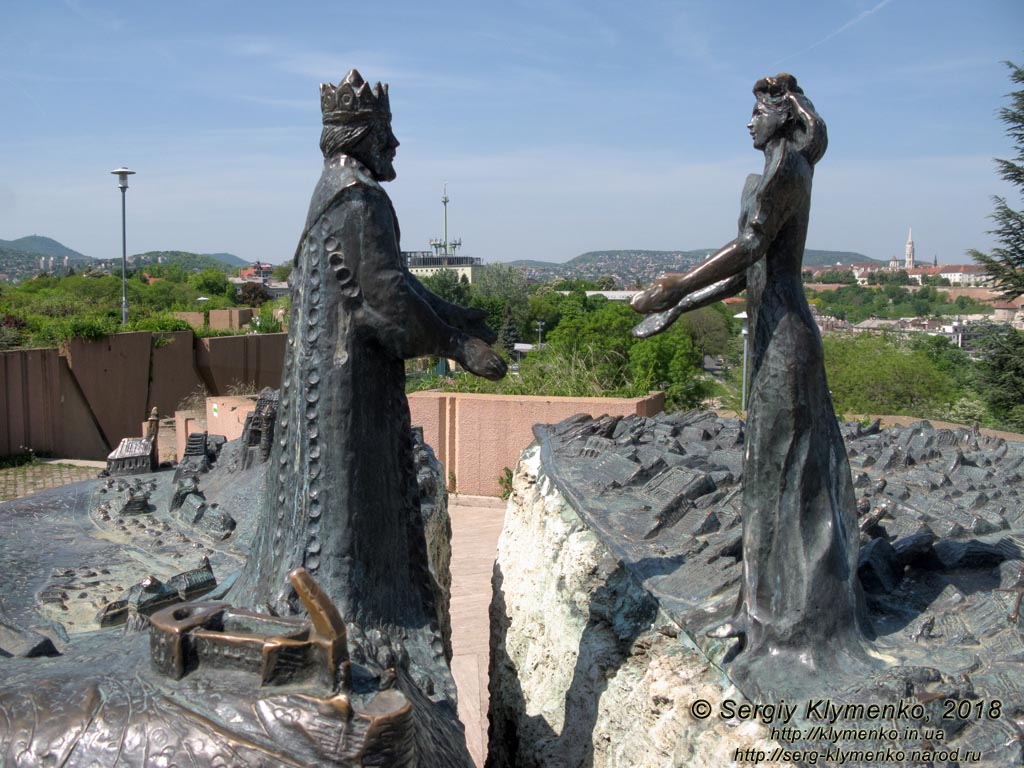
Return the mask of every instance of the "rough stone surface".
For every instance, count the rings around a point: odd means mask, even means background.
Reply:
[[[575,669],[617,670],[623,680],[643,628],[615,635],[620,657],[579,665],[580,652],[605,624],[617,629],[624,613],[645,605],[644,595],[656,601],[656,611],[678,629],[678,650],[696,646],[723,674],[730,675],[738,644],[704,634],[734,608],[743,560],[738,490],[743,466],[715,478],[742,440],[742,423],[695,411],[645,419],[577,418],[536,430],[540,441],[521,466],[496,569],[492,626],[493,695],[491,765],[541,765],[533,742],[555,742],[569,749],[561,724],[583,711],[590,741],[575,733],[597,755],[602,738],[617,746],[637,739],[629,724],[643,722],[640,704],[614,701],[612,681],[590,695],[598,715],[583,706],[568,710],[586,681]],[[847,737],[813,729],[822,723],[816,710],[793,718],[801,734],[786,746],[815,751],[819,764],[838,764],[839,757],[824,758],[827,749],[895,748],[925,754],[936,748],[971,752],[964,764],[999,766],[1024,764],[1024,637],[1019,610],[1024,587],[1024,498],[1020,486],[1024,444],[920,422],[888,430],[854,424],[841,427],[854,470],[861,552],[860,569],[874,636],[870,643],[873,665],[863,672],[775,677],[775,683],[750,689],[734,678],[743,693],[762,703],[795,702],[802,706],[816,696],[840,706],[920,704],[914,714],[896,719],[899,735]],[[569,576],[580,561],[586,578],[598,579],[605,591],[583,591]],[[688,477],[711,475],[715,488],[690,499]],[[594,560],[575,542],[589,535],[599,540],[603,559]],[[847,717],[837,724],[854,729],[879,725],[876,719]],[[614,710],[628,727],[623,732],[600,731]],[[568,533],[548,537],[567,521],[573,521]],[[538,502],[536,495],[561,499],[558,504]],[[716,708],[727,694],[706,697]],[[565,628],[564,614],[576,621],[574,630]],[[632,581],[618,579],[619,562]],[[617,454],[611,463],[597,448]],[[538,518],[530,528],[518,520]]]
[[[688,707],[701,697],[718,706],[723,698],[744,699],[631,577],[562,496],[540,467],[540,451],[535,446],[525,454],[514,475],[513,492],[499,544],[493,579],[494,594],[491,609],[490,725],[488,767],[533,766],[721,766],[733,763],[736,748],[773,749],[762,724],[692,717]]]

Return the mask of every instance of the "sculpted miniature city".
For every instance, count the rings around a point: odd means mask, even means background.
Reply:
[[[1019,625],[1024,582],[1024,443],[920,423],[892,429],[837,422],[825,373],[821,339],[801,286],[814,168],[828,147],[825,123],[792,74],[757,81],[749,130],[765,166],[743,186],[738,235],[690,273],[662,278],[633,299],[642,338],[663,332],[685,313],[745,290],[752,338],[750,389],[745,421],[700,410],[646,417],[579,416],[534,428],[536,439],[516,467],[492,580],[488,766],[612,765],[611,746],[631,765],[743,762],[1019,765],[1024,753],[1024,642]],[[174,471],[158,471],[155,455],[156,418],[111,454],[106,477],[0,504],[5,533],[0,543],[0,763],[14,765],[471,766],[451,668],[450,543],[445,470],[409,418],[404,360],[423,355],[451,358],[475,375],[496,381],[507,371],[483,312],[449,303],[427,290],[402,262],[397,217],[382,183],[396,178],[388,85],[372,86],[354,69],[337,85],[321,85],[323,170],[293,259],[292,306],[280,388],[262,390],[238,440],[192,433]],[[728,731],[749,720],[756,732]]]

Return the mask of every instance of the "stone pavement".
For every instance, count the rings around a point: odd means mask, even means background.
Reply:
[[[41,491],[79,481],[95,479],[100,471],[106,468],[106,462],[61,459],[59,460],[39,460],[32,463],[10,468],[0,469],[0,502],[7,501]]]
[[[452,583],[451,606],[453,656],[452,671],[458,689],[460,718],[466,729],[467,746],[477,766],[483,766],[487,747],[489,628],[488,608],[491,596],[491,577],[498,539],[503,526],[506,502],[492,497],[453,495],[448,498],[452,526]]]

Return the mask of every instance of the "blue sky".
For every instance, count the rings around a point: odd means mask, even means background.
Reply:
[[[829,126],[830,148],[817,169],[808,247],[857,251],[879,259],[899,253],[912,225],[919,259],[962,264],[967,247],[989,248],[991,194],[1016,194],[994,175],[993,156],[1009,157],[1012,146],[995,114],[1011,87],[1002,59],[1024,64],[1024,4],[1018,0],[880,0],[668,2],[540,1],[466,2],[264,2],[217,0],[158,3],[37,0],[0,6],[0,239],[43,233],[93,257],[120,254],[120,194],[110,170],[124,164],[136,170],[128,194],[128,252],[165,249],[234,253],[249,260],[283,261],[291,257],[320,168],[318,83],[339,81],[353,65],[368,79],[389,81],[398,149],[398,179],[388,186],[401,222],[403,249],[420,250],[441,233],[441,185],[449,183],[449,235],[463,238],[463,252],[494,262],[530,257],[561,262],[588,250],[622,248],[687,249],[719,246],[734,236],[739,194],[746,174],[762,170],[745,128],[752,104],[751,88],[757,77],[786,70],[795,74]]]

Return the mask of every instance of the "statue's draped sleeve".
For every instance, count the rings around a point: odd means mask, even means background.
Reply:
[[[331,234],[338,244],[338,258],[330,262],[344,294],[348,294],[353,321],[358,331],[372,336],[376,342],[401,359],[425,355],[452,355],[462,334],[439,317],[420,293],[414,289],[411,276],[402,261],[393,214],[384,193],[371,187],[357,185],[343,190],[339,196],[345,200],[337,215],[329,215],[334,230]],[[345,280],[354,281],[351,287],[344,285]]]

